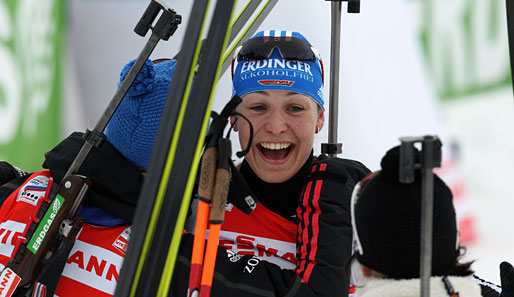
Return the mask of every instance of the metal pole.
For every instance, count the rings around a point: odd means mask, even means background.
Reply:
[[[430,278],[431,274],[432,252],[433,215],[433,182],[434,178],[433,173],[434,143],[429,136],[423,140],[422,159],[423,157],[422,176],[422,192],[421,225],[420,248],[420,271],[421,285],[420,289],[421,297],[429,297],[430,291]]]
[[[331,35],[330,68],[330,90],[329,94],[330,102],[329,123],[328,132],[328,144],[336,144],[338,136],[338,111],[339,89],[339,74],[340,52],[341,17],[341,11],[342,1],[333,1],[331,4]],[[329,156],[334,157],[338,155],[335,153],[330,153]]]
[[[429,135],[421,137],[401,137],[400,160],[400,166],[399,179],[401,183],[408,184],[415,182],[415,170],[420,169],[422,174],[421,189],[421,217],[420,240],[420,297],[429,297],[430,291],[430,283],[432,258],[433,212],[433,199],[434,189],[433,191],[434,177],[433,168],[441,167],[441,148],[442,144],[438,137]],[[422,142],[421,160],[416,161],[414,144]]]

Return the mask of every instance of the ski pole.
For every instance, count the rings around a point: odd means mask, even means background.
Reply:
[[[218,163],[216,173],[216,179],[212,201],[212,206],[209,219],[210,227],[201,279],[200,292],[199,297],[209,297],[212,284],[213,277],[218,245],[219,235],[224,218],[226,204],[226,200],[228,195],[230,180],[230,173],[231,143],[229,139],[223,138],[218,139],[218,150],[219,154],[218,159]]]
[[[414,169],[420,169],[422,173],[421,201],[421,224],[420,247],[420,297],[429,297],[430,291],[430,282],[432,258],[433,208],[433,178],[434,180],[433,168],[440,167],[441,161],[441,142],[437,136],[431,136],[427,135],[422,137],[404,137],[400,138],[401,143],[400,152],[400,182],[405,183],[411,183],[415,181]],[[417,164],[414,154],[414,144],[419,141],[422,145],[421,154],[421,159]]]
[[[329,103],[330,109],[328,125],[328,143],[322,143],[321,152],[329,155],[329,157],[335,157],[342,152],[342,143],[338,143],[338,121],[339,99],[339,85],[340,79],[339,75],[340,57],[340,46],[341,24],[341,14],[342,0],[325,0],[328,1],[332,1],[331,6],[331,39],[330,62],[330,78]],[[348,3],[348,13],[360,13],[360,0],[346,0]]]
[[[212,199],[212,193],[214,186],[216,171],[216,163],[218,151],[217,149],[218,139],[222,137],[225,128],[228,122],[228,118],[232,112],[241,101],[240,96],[234,96],[223,109],[219,116],[216,112],[212,112],[211,116],[213,120],[207,136],[206,147],[202,157],[199,181],[198,194],[199,195],[196,222],[191,262],[191,266],[188,291],[187,296],[192,296],[194,292],[199,290],[201,273],[204,256],[205,237],[210,210],[210,203]]]
[[[212,193],[216,171],[216,162],[217,148],[214,146],[206,148],[206,149],[202,157],[198,195],[198,205],[196,222],[190,271],[189,284],[187,296],[193,296],[194,292],[199,291],[200,280],[204,254],[205,240],[205,236],[208,223],[208,218],[210,210],[210,202],[212,197]]]

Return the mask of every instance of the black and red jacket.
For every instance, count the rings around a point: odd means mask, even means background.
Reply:
[[[226,224],[222,228],[233,237],[222,236],[220,240],[211,296],[347,296],[349,291],[349,279],[345,270],[346,264],[352,253],[352,234],[350,216],[350,199],[354,184],[368,174],[369,170],[359,162],[336,158],[327,158],[314,162],[308,162],[303,170],[293,178],[297,182],[283,187],[291,189],[290,195],[282,191],[279,185],[266,183],[259,181],[261,187],[272,187],[272,191],[253,189],[262,203],[257,208],[257,212],[247,216],[229,206],[226,211]],[[170,296],[186,296],[192,241],[192,235],[184,235],[179,253],[172,283]],[[289,200],[289,205],[276,208],[282,215],[270,210],[273,206],[273,201],[262,196],[265,192],[269,195],[279,192],[274,199]],[[246,176],[251,188],[253,178]],[[292,216],[288,216],[290,209],[294,209]],[[232,216],[238,217],[233,222]]]

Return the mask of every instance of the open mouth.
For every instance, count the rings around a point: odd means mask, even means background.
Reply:
[[[257,146],[265,159],[276,162],[285,161],[294,147],[294,145],[290,143],[259,143]]]

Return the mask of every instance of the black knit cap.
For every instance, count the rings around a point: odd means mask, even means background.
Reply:
[[[399,146],[388,151],[382,160],[381,165],[382,169],[365,184],[356,202],[354,210],[355,222],[358,238],[362,248],[361,253],[357,253],[357,258],[360,263],[391,278],[402,279],[419,278],[421,209],[421,170],[416,170],[414,183],[408,184],[399,183]],[[432,275],[441,275],[454,264],[459,254],[457,242],[458,238],[455,212],[452,202],[452,192],[438,176],[434,175],[433,228]]]

